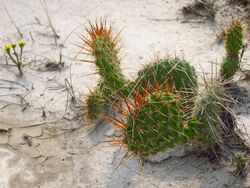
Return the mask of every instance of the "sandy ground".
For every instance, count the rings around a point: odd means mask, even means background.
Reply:
[[[229,162],[229,159],[224,161],[224,165],[220,165],[198,155],[173,154],[169,160],[159,165],[146,164],[142,167],[135,157],[119,165],[125,151],[102,142],[115,136],[116,132],[113,127],[104,123],[90,122],[83,115],[84,98],[88,93],[90,89],[95,87],[99,76],[93,74],[96,68],[88,64],[73,60],[79,49],[74,45],[82,43],[76,34],[85,32],[83,27],[87,19],[94,21],[96,17],[104,17],[113,22],[117,32],[122,28],[121,41],[123,48],[121,55],[123,57],[122,66],[124,72],[128,78],[134,77],[137,71],[142,65],[150,62],[155,53],[163,56],[168,54],[182,56],[193,64],[201,76],[203,72],[211,74],[211,62],[221,62],[225,51],[222,45],[216,43],[216,35],[221,27],[232,17],[229,13],[236,12],[240,16],[241,12],[228,6],[221,2],[216,5],[217,12],[215,22],[198,19],[186,20],[182,15],[180,9],[191,1],[187,0],[146,0],[142,1],[136,0],[105,0],[84,0],[59,0],[47,1],[48,12],[54,27],[60,37],[56,44],[40,0],[2,0],[0,7],[0,35],[1,47],[10,42],[20,41],[20,37],[11,20],[17,25],[23,35],[22,40],[26,41],[24,66],[24,77],[18,77],[16,68],[6,64],[2,48],[0,54],[0,184],[0,188],[46,188],[91,187],[95,188],[108,187],[171,187],[178,188],[191,187],[195,188],[202,187],[210,188],[229,187],[242,187],[242,181],[234,178]],[[46,69],[45,64],[50,62],[59,63],[59,53],[63,43],[62,51],[64,67],[51,71]],[[77,100],[76,105],[70,102],[70,91],[64,79],[71,81]],[[248,113],[243,113],[239,118],[243,125],[248,123]],[[250,55],[249,49],[244,56],[244,66],[248,66]],[[250,143],[247,135],[245,135],[246,142]],[[243,86],[247,87],[247,82],[242,82]],[[75,29],[74,34],[69,35]],[[6,8],[10,16],[6,13]]]

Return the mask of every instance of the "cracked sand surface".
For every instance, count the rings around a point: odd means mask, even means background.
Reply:
[[[79,50],[74,44],[80,43],[75,33],[84,33],[84,28],[79,24],[86,24],[86,19],[95,20],[96,17],[104,17],[115,24],[117,31],[122,27],[121,42],[123,47],[122,54],[123,58],[122,65],[123,70],[127,77],[134,77],[143,64],[149,63],[155,52],[163,56],[167,54],[182,56],[194,65],[200,75],[204,70],[207,74],[211,72],[211,62],[221,62],[225,52],[222,45],[215,44],[217,28],[222,20],[231,18],[230,15],[222,17],[220,12],[216,17],[216,23],[203,20],[186,22],[179,9],[191,1],[187,0],[146,0],[142,1],[124,0],[119,1],[113,0],[84,0],[59,0],[47,1],[48,10],[53,24],[61,38],[57,41],[60,45],[74,28],[79,27],[67,40],[62,51],[65,66],[59,70],[47,71],[44,67],[45,63],[58,60],[60,49],[56,47],[46,17],[38,0],[31,1],[25,0],[2,0],[15,22],[19,27],[24,36],[23,40],[27,42],[25,49],[24,78],[17,78],[15,67],[6,66],[2,50],[0,54],[0,85],[7,88],[1,88],[0,103],[0,188],[69,188],[82,188],[89,187],[97,188],[108,187],[112,188],[127,187],[171,187],[178,188],[191,187],[196,188],[201,187],[212,188],[230,185],[234,178],[231,173],[232,169],[209,162],[206,158],[193,155],[183,157],[174,157],[160,165],[146,164],[142,167],[137,159],[133,158],[119,166],[125,152],[102,142],[115,132],[112,126],[102,123],[95,125],[96,122],[89,123],[83,116],[75,118],[78,107],[82,105],[79,101],[76,106],[70,104],[64,78],[72,79],[73,85],[77,99],[82,101],[89,90],[95,87],[98,76],[94,75],[95,67],[71,60]],[[6,15],[4,8],[0,4],[0,35],[1,45],[19,40],[18,34]],[[249,62],[249,48],[244,58],[244,62]],[[223,13],[223,3],[219,3],[216,7]],[[241,182],[236,181],[234,187],[242,187]],[[42,117],[44,111],[46,117]],[[10,80],[14,82],[5,81]]]

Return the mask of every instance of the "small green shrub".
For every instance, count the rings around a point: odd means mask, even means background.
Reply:
[[[244,155],[240,154],[238,154],[234,156],[233,161],[235,163],[236,167],[236,173],[238,173],[243,174],[247,165],[247,161]]]

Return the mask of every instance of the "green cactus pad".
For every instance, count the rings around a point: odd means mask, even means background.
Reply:
[[[195,107],[195,115],[200,123],[198,129],[199,134],[197,138],[201,143],[207,147],[212,146],[220,141],[222,137],[222,135],[225,129],[224,125],[220,117],[222,113],[226,110],[226,108],[228,101],[229,101],[224,88],[219,82],[214,82],[216,83],[211,83],[211,85],[206,88],[197,99]]]
[[[114,65],[119,65],[120,63],[118,57],[118,51],[116,48],[116,46],[109,37],[108,37],[101,35],[102,36],[97,36],[95,40],[93,42],[93,46],[94,52],[93,50],[92,55],[98,60],[97,63],[97,67],[98,65],[98,61],[101,62],[107,62]],[[102,65],[101,63],[100,66]]]
[[[221,74],[222,75],[224,76],[222,77],[228,78],[232,77],[237,71],[239,67],[239,59],[238,55],[236,56],[231,56],[225,57],[225,58],[222,64],[221,65],[221,70],[220,68]]]
[[[138,73],[137,84],[138,82],[137,90],[140,90],[141,87],[146,88],[153,88],[157,87],[156,85],[160,86],[161,90],[164,90],[168,88],[174,88],[175,91],[184,93],[188,98],[190,98],[194,96],[195,91],[196,91],[198,86],[197,82],[197,78],[195,70],[191,65],[184,60],[179,59],[175,58],[177,59],[168,59],[158,60],[155,62],[151,64],[147,65],[141,70]]]
[[[118,57],[118,51],[115,47],[115,45],[109,37],[101,36],[97,36],[97,37],[93,43],[93,50],[94,48],[93,55],[96,59],[95,63],[98,68],[98,71],[101,77],[102,77],[103,83],[107,89],[108,88],[112,93],[120,92],[125,84],[125,80],[124,75],[123,75],[119,66],[120,63]]]
[[[105,100],[101,92],[97,89],[96,90],[90,93],[87,98],[88,115],[88,117],[92,120],[98,118],[103,111],[105,102]]]
[[[242,24],[240,22],[236,22],[236,21],[232,23],[228,30],[226,34],[226,38],[225,42],[226,50],[229,55],[238,55],[240,50],[242,49],[243,43],[243,31]]]
[[[183,119],[183,113],[181,107],[181,103],[171,94],[167,94],[163,92],[158,92],[160,93],[155,93],[150,96],[148,96],[147,101],[144,105],[133,110],[127,118],[127,126],[124,132],[126,138],[125,143],[130,151],[142,157],[157,154],[157,153],[173,147],[177,144],[184,143],[193,138],[196,134],[195,129],[197,125],[196,121],[191,121],[188,126],[184,126]]]
[[[222,65],[221,63],[221,68],[220,72],[222,77],[225,78],[229,78],[233,76],[237,71],[240,65],[239,66],[240,60],[240,52],[243,46],[243,30],[241,22],[237,21],[233,21],[226,33],[225,46],[227,53],[225,58],[224,59]]]

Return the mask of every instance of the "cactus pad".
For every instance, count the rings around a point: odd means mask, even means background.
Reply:
[[[155,62],[146,66],[141,70],[138,72],[138,76],[137,80],[138,84],[137,90],[140,90],[141,87],[146,88],[144,87],[150,88],[155,87],[153,88],[159,87],[163,90],[167,89],[168,88],[172,88],[177,92],[182,92],[183,93],[189,98],[193,97],[195,92],[196,91],[198,86],[197,81],[197,77],[195,71],[195,69],[188,63],[184,60],[181,60],[176,58],[174,59],[168,59],[158,60]]]
[[[243,46],[243,30],[242,23],[239,21],[233,21],[229,27],[226,33],[225,44],[225,46],[227,53],[221,66],[221,76],[225,78],[229,78],[233,76],[235,74],[239,67],[240,61],[240,52]]]
[[[196,104],[194,110],[195,108],[195,114],[200,124],[200,125],[198,129],[199,134],[197,139],[204,145],[208,147],[213,145],[221,140],[223,132],[227,129],[224,126],[223,122],[220,117],[225,110],[227,105],[229,101],[229,99],[226,94],[226,92],[224,88],[221,83],[217,81],[214,81],[208,85],[201,94],[197,98]]]
[[[197,124],[195,121],[191,120],[187,122],[183,120],[184,111],[183,111],[181,103],[175,95],[171,94],[167,94],[163,92],[158,92],[146,97],[144,102],[136,108],[130,112],[127,118],[127,124],[124,130],[124,135],[125,137],[124,142],[127,146],[129,150],[143,158],[148,156],[157,154],[157,153],[173,147],[177,144],[181,144],[186,142],[195,137],[196,133],[195,131]]]
[[[88,117],[92,120],[98,118],[103,111],[105,102],[105,100],[101,92],[97,89],[95,90],[88,95],[87,100],[88,113]]]

